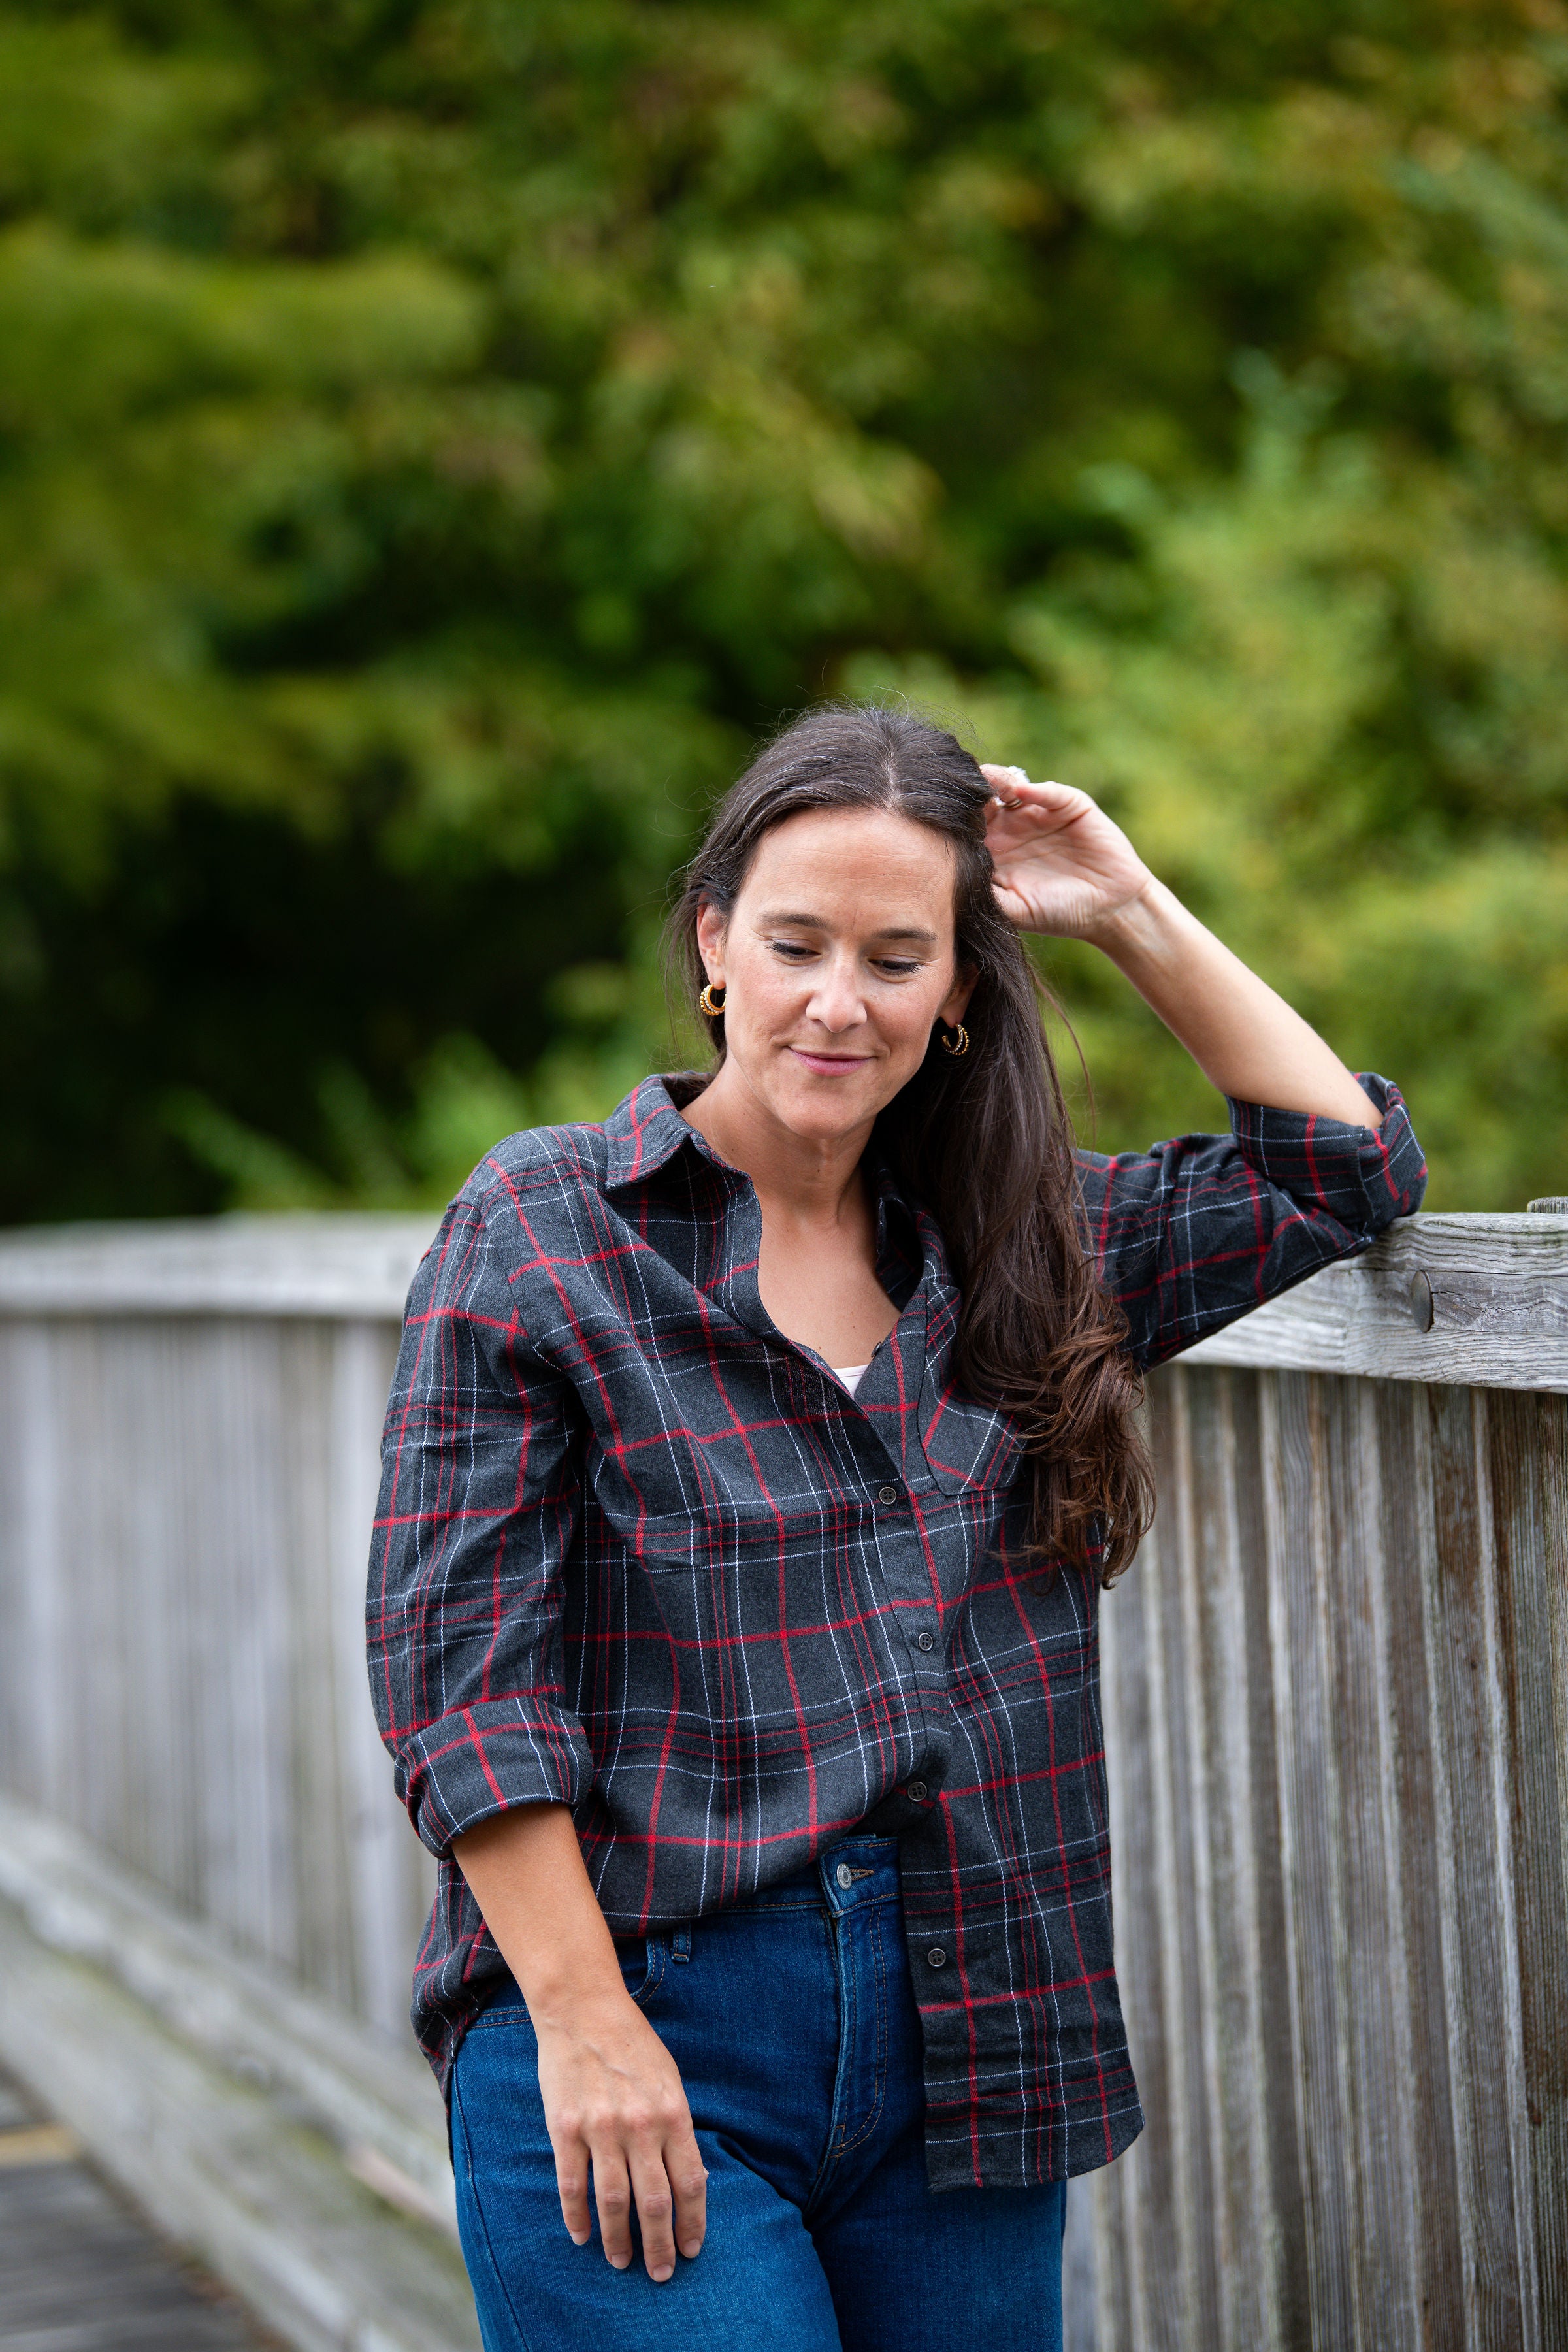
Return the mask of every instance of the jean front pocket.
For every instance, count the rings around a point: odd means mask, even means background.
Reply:
[[[638,1944],[626,1942],[617,1946],[624,1985],[637,2006],[646,2010],[662,1984],[670,1962],[670,1945],[668,1937],[650,1934]]]

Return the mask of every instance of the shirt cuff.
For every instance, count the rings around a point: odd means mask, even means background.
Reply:
[[[395,1784],[422,1843],[438,1857],[445,1857],[455,1840],[494,1815],[530,1802],[554,1801],[574,1807],[595,1779],[594,1759],[580,1722],[565,1711],[515,1700],[474,1704],[439,1718],[403,1742],[396,1754]]]
[[[1234,1135],[1247,1160],[1270,1183],[1300,1202],[1319,1207],[1367,1241],[1397,1217],[1415,1213],[1425,1192],[1427,1169],[1398,1087],[1374,1073],[1357,1073],[1359,1083],[1384,1116],[1380,1130],[1314,1115],[1288,1111],[1231,1099],[1228,1106]]]

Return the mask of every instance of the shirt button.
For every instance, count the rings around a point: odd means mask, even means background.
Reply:
[[[945,1965],[947,1957],[944,1948],[939,1946],[929,1948],[927,1955],[928,1964],[934,1969],[940,1969]]]
[[[934,1637],[928,1632],[923,1632],[916,1636],[916,1645],[921,1652],[928,1653],[934,1647]]]
[[[891,1485],[883,1485],[878,1490],[877,1500],[883,1506],[893,1506],[899,1499],[898,1488]]]
[[[906,1793],[910,1800],[917,1802],[923,1801],[927,1796],[927,1785],[923,1780],[916,1779],[910,1781],[907,1786]]]

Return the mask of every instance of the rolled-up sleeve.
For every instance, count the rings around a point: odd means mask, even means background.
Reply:
[[[395,1760],[396,1786],[423,1843],[438,1855],[486,1817],[531,1801],[578,1802],[595,1769],[582,1725],[563,1703],[562,1571],[580,1506],[580,1449],[571,1386],[531,1349],[521,1303],[498,1261],[479,1204],[461,1195],[414,1279],[384,1427],[382,1476],[367,1592],[367,1648],[372,1690],[383,1738]]]
[[[1160,1362],[1339,1259],[1368,1248],[1385,1224],[1417,1209],[1426,1185],[1426,1165],[1397,1087],[1375,1075],[1363,1074],[1359,1081],[1384,1116],[1381,1130],[1232,1100],[1230,1136],[1188,1135],[1138,1154],[1078,1154],[1085,1231],[1101,1282],[1128,1316],[1131,1351],[1144,1365]]]

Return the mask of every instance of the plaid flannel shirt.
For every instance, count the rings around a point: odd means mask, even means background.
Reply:
[[[496,1811],[542,1799],[572,1806],[591,1879],[616,1934],[652,1933],[743,1899],[866,1821],[899,1831],[908,1958],[923,2026],[929,2178],[933,2188],[1038,2183],[1110,2161],[1142,2127],[1114,1977],[1094,1576],[1068,1567],[1047,1583],[1020,1559],[1027,1489],[1008,1417],[962,1394],[951,1371],[960,1301],[936,1225],[883,1177],[878,1197],[879,1273],[900,1315],[853,1398],[816,1356],[779,1334],[760,1300],[757,1195],[680,1116],[694,1083],[651,1077],[604,1123],[520,1133],[494,1149],[457,1198],[415,1279],[388,1411],[368,1603],[371,1684],[400,1793],[441,1874],[415,1977],[415,2030],[444,2084],[464,2032],[506,1969],[450,1851],[454,1840]],[[1138,1362],[1154,1363],[1370,1241],[1421,1199],[1426,1170],[1395,1088],[1369,1077],[1383,1131],[1233,1104],[1233,1137],[1187,1136],[1143,1154],[1079,1155],[1085,1230],[1105,1286],[1126,1308]]]

